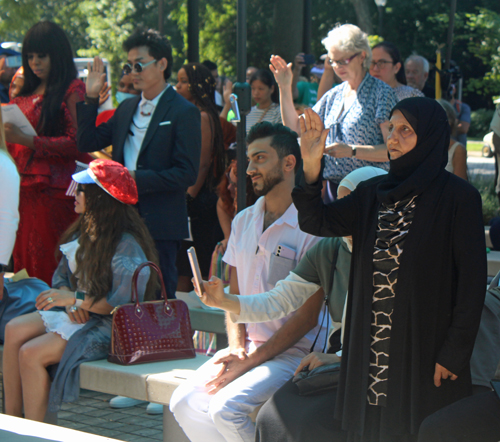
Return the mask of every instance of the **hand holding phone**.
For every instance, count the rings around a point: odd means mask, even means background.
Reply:
[[[204,291],[203,282],[201,274],[195,248],[191,246],[187,251],[188,256],[190,263],[194,279],[194,284],[196,289],[196,293],[200,298]]]
[[[230,121],[235,122],[240,122],[241,120],[239,108],[238,103],[238,98],[235,94],[231,94],[229,97],[231,105],[231,109],[232,109],[235,115],[235,117]]]

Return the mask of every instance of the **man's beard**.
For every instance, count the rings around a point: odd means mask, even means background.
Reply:
[[[260,197],[265,195],[270,192],[273,188],[284,180],[284,176],[283,172],[281,168],[281,164],[277,165],[272,171],[270,171],[268,176],[263,177],[263,187],[260,189],[256,189],[256,184],[258,183],[253,183],[253,188],[256,195]]]

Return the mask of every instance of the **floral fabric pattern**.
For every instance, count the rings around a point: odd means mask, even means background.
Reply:
[[[355,100],[348,110],[343,110],[344,96],[347,86],[347,82],[343,82],[326,93],[312,109],[321,117],[326,129],[330,129],[326,141],[327,145],[337,142],[360,145],[376,145],[384,143],[383,137],[380,125],[389,119],[390,111],[398,101],[391,87],[367,73],[357,91],[357,95]],[[350,158],[336,158],[325,156],[325,168],[323,178],[338,183],[350,172],[363,166],[372,166],[389,170],[389,162],[374,162]]]

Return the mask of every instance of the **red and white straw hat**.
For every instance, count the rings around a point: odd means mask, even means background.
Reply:
[[[80,184],[96,184],[113,197],[124,204],[136,204],[138,200],[138,193],[136,184],[134,180],[127,169],[121,164],[111,160],[97,159],[89,163],[89,168],[72,175],[73,180]]]

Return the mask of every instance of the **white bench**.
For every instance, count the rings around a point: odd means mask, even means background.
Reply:
[[[163,442],[188,442],[187,438],[173,416],[169,409],[169,403],[173,392],[181,382],[210,358],[197,353],[196,358],[143,364],[128,366],[123,366],[111,363],[104,360],[82,363],[80,370],[80,387],[88,390],[97,391],[109,394],[129,397],[140,400],[162,404],[164,409],[163,418]]]
[[[91,434],[71,429],[48,424],[0,414],[0,440],[3,442],[49,442],[74,441],[97,442],[120,442],[118,440]]]
[[[204,355],[197,354],[195,358],[126,366],[117,365],[104,360],[82,363],[80,369],[80,387],[89,390],[129,397],[140,400],[158,403],[164,405],[163,424],[164,429],[163,438],[164,442],[188,442],[187,438],[175,420],[168,406],[173,392],[181,382],[210,358]],[[186,301],[190,309],[191,328],[195,330],[217,333],[217,349],[227,347],[227,338],[225,332],[224,314],[222,311],[208,310],[203,309],[184,293],[177,292],[177,297]],[[57,423],[57,415],[49,415],[45,422]],[[3,347],[0,347],[0,371],[1,373]]]

